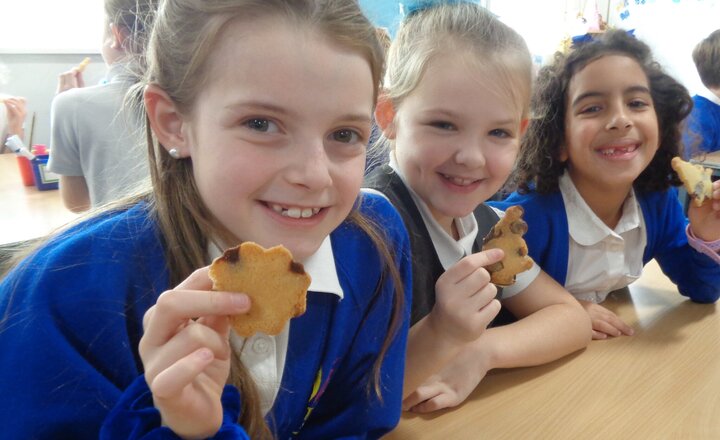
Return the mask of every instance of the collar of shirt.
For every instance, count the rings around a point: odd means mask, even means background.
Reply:
[[[566,204],[566,212],[573,214],[568,216],[569,233],[572,239],[580,245],[589,246],[595,245],[610,235],[618,236],[623,233],[631,230],[640,227],[640,217],[633,189],[624,202],[622,216],[615,229],[611,230],[607,225],[602,222],[590,208],[575,187],[567,171],[559,178],[559,187]]]
[[[105,83],[112,83],[137,82],[138,76],[139,68],[135,62],[124,62],[116,62],[109,66],[108,70],[105,77],[102,82]]]
[[[703,88],[696,94],[702,97],[707,99],[715,104],[720,105],[720,97],[718,96],[710,90],[706,88]]]
[[[407,183],[398,167],[393,155],[391,154],[389,162],[389,166],[396,172],[407,188],[422,217],[440,261],[444,269],[447,270],[465,256],[472,254],[472,248],[478,233],[478,225],[473,212],[461,218],[455,218],[454,221],[460,237],[457,241],[445,231],[439,223],[435,220],[426,204],[419,195],[417,195]]]

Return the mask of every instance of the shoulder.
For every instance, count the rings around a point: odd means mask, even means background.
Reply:
[[[104,106],[110,104],[119,104],[123,102],[125,94],[127,90],[127,86],[119,83],[108,83],[85,87],[69,89],[55,96],[52,102],[52,108],[54,112],[66,111],[74,109],[78,110],[96,106]]]
[[[63,286],[80,279],[101,281],[112,278],[113,274],[121,278],[125,274],[133,274],[140,267],[162,254],[162,247],[157,226],[150,218],[147,205],[142,203],[127,209],[99,214],[73,226],[52,237],[37,249],[15,268],[24,276],[28,274],[38,275],[38,282],[42,279],[49,283],[62,279]]]

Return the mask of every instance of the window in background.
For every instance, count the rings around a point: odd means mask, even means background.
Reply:
[[[99,0],[0,0],[0,16],[2,20],[0,27],[0,53],[17,54],[99,53],[100,44],[102,36],[103,10],[103,2]]]

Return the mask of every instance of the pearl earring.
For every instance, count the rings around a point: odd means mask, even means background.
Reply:
[[[180,153],[177,148],[171,148],[168,152],[170,156],[174,159],[180,159]]]

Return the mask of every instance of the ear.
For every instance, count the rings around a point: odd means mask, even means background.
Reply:
[[[154,134],[162,146],[168,151],[173,148],[177,149],[181,157],[189,157],[189,149],[187,140],[184,129],[185,122],[172,99],[168,96],[166,92],[159,87],[153,84],[146,86],[144,93],[144,101],[149,122]]]
[[[560,150],[558,154],[558,157],[561,162],[565,162],[569,159],[569,155],[567,151],[567,148],[565,144],[564,144],[560,146]]]
[[[375,121],[381,129],[385,137],[389,139],[394,139],[395,135],[395,123],[394,125],[395,110],[391,99],[383,92],[378,99],[375,110]]]
[[[111,23],[110,26],[109,24],[112,37],[112,42],[110,46],[112,49],[119,50],[124,50],[124,43],[127,37],[128,37],[128,33],[126,29]]]
[[[526,132],[530,121],[529,118],[525,118],[527,119],[523,119],[520,124],[520,134],[519,138],[522,138],[525,134]]]

